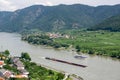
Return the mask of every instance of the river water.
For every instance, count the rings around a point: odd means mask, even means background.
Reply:
[[[91,56],[83,54],[88,57],[84,60],[82,60],[74,58],[74,56],[77,54],[71,50],[55,50],[55,49],[42,46],[37,46],[26,43],[28,42],[22,41],[21,40],[20,35],[15,33],[10,33],[0,32],[0,51],[3,51],[7,49],[11,52],[11,55],[18,56],[20,56],[21,52],[26,52],[30,53],[32,60],[36,62],[50,67],[59,70],[64,71],[71,74],[75,74],[84,78],[84,80],[120,80],[120,61],[118,60],[114,60],[110,58],[105,58],[98,56]],[[63,60],[80,64],[83,64],[88,66],[87,68],[83,68],[75,66],[62,63],[51,61],[43,59],[43,57],[50,57]]]

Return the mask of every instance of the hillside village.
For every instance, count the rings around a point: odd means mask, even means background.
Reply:
[[[62,79],[66,76],[63,73],[54,71],[55,70],[51,70],[41,66],[41,65],[36,64],[35,62],[32,62],[30,57],[28,53],[24,52],[22,52],[20,57],[16,56],[11,56],[9,51],[7,50],[3,51],[5,52],[0,52],[0,80],[64,80]]]
[[[6,52],[9,52],[7,51],[3,52],[0,52],[0,80],[4,80],[9,79],[9,80],[13,78],[27,78],[25,79],[30,78],[28,76],[29,72],[26,70],[24,65],[20,59],[20,57],[12,57],[8,55],[10,54]]]

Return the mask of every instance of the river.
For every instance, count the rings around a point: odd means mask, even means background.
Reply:
[[[50,67],[58,70],[65,71],[65,72],[78,75],[84,78],[84,80],[120,80],[120,61],[118,60],[114,60],[110,58],[106,58],[98,56],[95,56],[83,55],[87,56],[87,59],[83,60],[80,60],[73,57],[76,55],[75,52],[74,52],[70,50],[55,50],[55,49],[42,46],[37,46],[26,43],[28,42],[22,41],[21,40],[20,35],[16,33],[10,33],[0,32],[0,51],[3,51],[7,49],[11,52],[11,55],[18,56],[20,56],[21,52],[26,52],[30,53],[30,55],[33,61]],[[88,66],[87,68],[83,68],[75,66],[62,63],[46,60],[41,57],[50,57],[59,59],[71,62],[82,64],[84,64]]]

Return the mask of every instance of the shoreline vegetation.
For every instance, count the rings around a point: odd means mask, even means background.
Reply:
[[[28,42],[29,43],[37,45],[43,45],[50,46],[57,49],[68,49],[75,48],[75,51],[79,54],[80,52],[85,53],[98,55],[107,56],[114,58],[120,59],[120,48],[119,50],[120,44],[120,38],[119,36],[120,32],[101,31],[95,31],[79,30],[66,30],[68,31],[63,31],[59,33],[45,33],[36,31],[32,32],[28,31],[29,32],[24,32],[22,33],[22,37],[21,39]]]
[[[59,72],[58,72],[54,70],[49,69],[36,64],[35,62],[31,62],[31,59],[28,53],[21,53],[21,57],[11,56],[10,57],[10,53],[7,49],[5,52],[1,52],[0,55],[1,55],[1,59],[0,61],[3,61],[5,64],[0,70],[1,73],[2,69],[4,69],[8,71],[8,69],[10,73],[11,72],[10,76],[8,77],[7,78],[5,74],[5,76],[0,76],[0,77],[5,78],[5,80],[7,79],[12,80],[61,80],[63,79],[65,75],[63,73]],[[28,76],[28,77],[21,77],[22,76],[23,76],[22,72],[21,74],[21,69],[19,70],[20,67],[21,67],[22,64],[22,68],[26,69],[23,71],[25,72],[27,70],[28,75],[27,75],[24,73],[24,75],[25,76],[25,75]],[[21,66],[19,67],[18,68],[18,64]],[[20,61],[17,63],[16,62],[16,61]],[[12,76],[14,75],[15,77]],[[15,65],[17,64],[17,66]]]
[[[20,57],[16,56],[11,56],[9,51],[7,50],[3,51],[5,52],[0,52],[0,62],[1,62],[5,63],[1,65],[0,63],[0,72],[1,74],[3,70],[10,73],[8,74],[10,75],[4,75],[3,73],[2,77],[0,74],[0,79],[5,80],[3,79],[7,80],[5,79],[10,80],[74,80],[74,79],[78,80],[82,80],[84,79],[74,74],[69,74],[63,71],[57,70],[53,68],[40,64],[38,64],[34,62],[31,61],[31,58],[29,54],[25,52],[22,52]],[[22,71],[24,72],[21,72]]]
[[[57,72],[62,72],[60,73],[65,74],[66,78],[65,79],[65,76],[63,80],[75,80],[73,79],[80,80],[85,80],[83,78],[74,74],[69,74],[64,71],[58,70],[54,68],[41,64],[37,64],[39,65],[46,68]]]
[[[57,34],[47,33],[48,34],[44,33],[31,33],[33,34],[29,33],[27,34],[22,34],[22,38],[21,39],[28,42],[29,43],[39,45],[43,45],[50,46],[54,48],[66,48],[66,49],[70,47],[70,45],[65,43],[60,43],[55,41],[55,38],[59,38],[57,37],[61,38],[65,38],[66,37],[59,35],[61,34]],[[50,37],[50,35],[51,35],[51,36]]]

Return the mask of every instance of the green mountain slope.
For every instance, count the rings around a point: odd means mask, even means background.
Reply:
[[[13,12],[3,13],[5,12],[0,12],[0,30],[3,31],[10,31],[14,32],[19,31],[26,29],[39,29],[43,31],[55,31],[65,29],[77,29],[85,27],[88,27],[96,24],[104,20],[105,19],[115,15],[120,14],[120,5],[108,6],[102,6],[94,7],[86,5],[79,4],[69,5],[65,5],[61,4],[63,5],[51,6],[35,5],[22,9]]]
[[[120,15],[115,16],[111,17],[96,25],[91,28],[90,30],[103,30],[116,31],[120,31]]]

